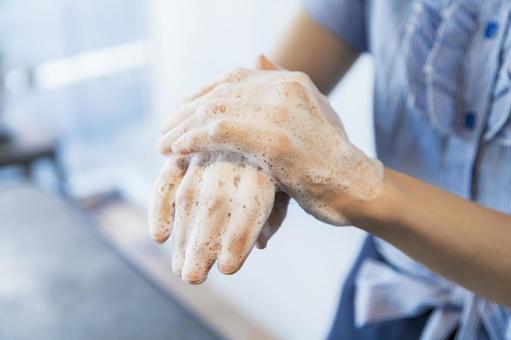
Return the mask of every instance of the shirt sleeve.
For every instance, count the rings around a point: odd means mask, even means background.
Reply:
[[[308,14],[317,22],[344,40],[354,48],[360,52],[367,52],[367,46],[365,4],[365,0],[303,0],[303,7]]]

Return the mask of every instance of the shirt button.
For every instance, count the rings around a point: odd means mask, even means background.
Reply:
[[[491,38],[495,36],[498,30],[498,22],[493,20],[488,22],[487,23],[486,28],[484,33],[486,38]]]
[[[465,115],[464,122],[465,129],[472,130],[475,128],[476,118],[475,114],[472,112],[467,112]]]

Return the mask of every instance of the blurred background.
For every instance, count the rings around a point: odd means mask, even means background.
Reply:
[[[0,0],[0,339],[79,339],[83,338],[116,339],[138,338],[151,339],[229,338],[236,339],[323,339],[328,332],[342,283],[364,236],[354,228],[335,228],[324,225],[306,214],[293,202],[284,225],[265,251],[254,250],[240,272],[233,276],[223,276],[214,268],[205,284],[198,287],[185,285],[171,275],[169,245],[156,246],[146,232],[145,215],[152,184],[164,160],[154,149],[160,122],[173,111],[180,98],[236,66],[250,66],[260,52],[269,53],[301,4],[294,0],[205,1],[125,0]],[[372,61],[363,55],[330,99],[344,121],[350,139],[364,151],[374,155],[371,117]]]

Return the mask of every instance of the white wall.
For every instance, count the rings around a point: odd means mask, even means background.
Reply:
[[[269,244],[266,250],[253,252],[240,272],[233,276],[223,276],[214,269],[209,278],[210,285],[231,302],[239,306],[241,310],[279,337],[285,339],[321,339],[327,334],[336,305],[341,282],[345,276],[361,243],[363,233],[353,228],[335,228],[322,224],[306,214],[293,202],[284,226]],[[171,113],[179,98],[194,91],[197,87],[236,66],[250,66],[256,55],[261,52],[268,52],[298,7],[298,2],[291,0],[272,1],[267,0],[236,1],[232,0],[202,1],[197,0],[185,1],[151,0],[150,5],[150,31],[155,43],[155,62],[152,105],[155,112],[156,122]],[[370,111],[371,107],[372,65],[370,58],[364,56],[332,96],[333,104],[342,117],[351,140],[365,151],[373,155]]]

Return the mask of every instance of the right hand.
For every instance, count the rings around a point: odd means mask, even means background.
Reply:
[[[252,164],[261,168],[272,177],[281,189],[293,197],[303,209],[320,220],[333,225],[343,226],[350,225],[348,215],[353,206],[358,202],[372,201],[381,193],[384,173],[381,162],[370,158],[357,148],[349,141],[342,123],[334,109],[308,76],[301,72],[236,69],[209,86],[190,102],[169,118],[164,126],[164,134],[160,139],[159,145],[162,152],[185,155],[230,152],[242,155]]]

